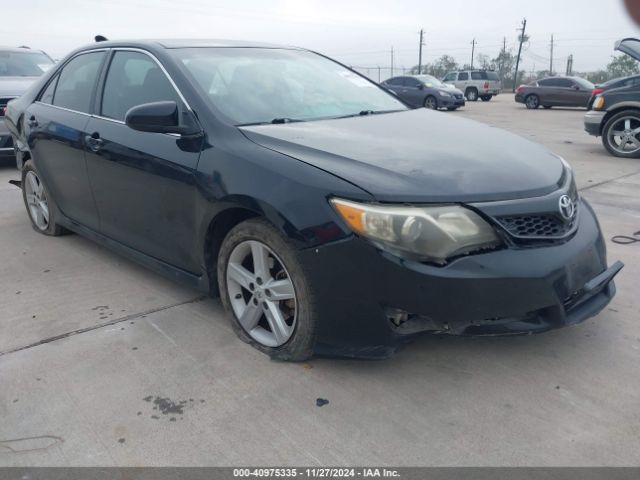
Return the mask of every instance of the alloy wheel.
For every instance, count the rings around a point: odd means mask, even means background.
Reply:
[[[607,133],[607,140],[611,148],[617,152],[627,155],[632,154],[640,150],[640,141],[637,136],[640,134],[640,118],[633,116],[624,116],[613,124]]]
[[[531,95],[526,98],[526,106],[531,109],[535,109],[538,108],[539,104],[539,100],[537,96],[535,95]]]
[[[437,102],[435,98],[430,96],[426,98],[424,104],[425,108],[432,109],[434,110],[437,109]]]
[[[30,215],[37,228],[43,231],[47,229],[49,225],[49,206],[44,187],[42,182],[34,171],[28,171],[25,177],[25,185],[24,185],[27,204]]]
[[[257,342],[268,347],[278,347],[286,343],[292,335],[296,326],[297,312],[296,294],[293,283],[282,261],[268,246],[258,240],[248,240],[238,244],[232,251],[227,264],[226,279],[229,299],[236,318],[244,330]]]

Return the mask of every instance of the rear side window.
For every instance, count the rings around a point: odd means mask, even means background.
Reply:
[[[175,101],[179,104],[179,97],[167,77],[157,63],[150,57],[144,53],[128,51],[117,51],[113,56],[106,79],[102,98],[101,115],[106,117],[123,121],[128,110],[136,105],[161,101]]]
[[[466,72],[462,72],[458,74],[458,80],[468,80],[468,73]]]
[[[396,77],[386,81],[386,82],[388,85],[397,86],[402,86],[403,84],[403,78],[401,77]]]
[[[92,99],[96,82],[105,52],[91,52],[93,53],[82,54],[74,58],[64,66],[59,76],[53,97],[52,105],[61,107],[84,113],[89,113]]]
[[[485,80],[488,78],[486,72],[471,72],[471,78],[474,80]]]

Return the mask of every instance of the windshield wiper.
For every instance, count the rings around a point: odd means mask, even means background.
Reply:
[[[284,124],[288,123],[303,122],[307,120],[284,117],[274,118],[274,119],[270,121],[266,121],[246,123],[236,125],[237,127],[250,126],[264,125],[269,124]]]
[[[405,110],[396,109],[392,109],[394,110],[363,110],[357,113],[340,116],[336,117],[331,117],[337,119],[344,118],[348,118],[362,116],[376,115],[381,114],[399,112]]]

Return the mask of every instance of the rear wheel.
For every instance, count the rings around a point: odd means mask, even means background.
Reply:
[[[486,102],[491,100],[492,96],[493,95],[483,95],[479,98],[481,98],[481,100]]]
[[[233,327],[240,338],[271,357],[283,360],[301,361],[309,358],[313,352],[317,319],[313,293],[306,273],[302,267],[295,247],[265,219],[255,218],[239,224],[228,233],[221,247],[218,259],[217,272],[221,300],[232,320]]]
[[[58,216],[57,208],[46,187],[46,186],[36,170],[31,159],[24,163],[22,173],[22,183],[23,199],[33,227],[37,232],[47,235],[54,236],[58,236],[66,233],[66,229],[56,223]]]
[[[640,158],[640,112],[636,111],[623,111],[611,117],[606,123],[602,132],[602,141],[605,148],[613,155],[618,157],[633,158]]]
[[[465,96],[468,101],[470,101],[474,102],[478,100],[478,92],[476,88],[467,88],[465,92]]]
[[[436,110],[438,109],[437,99],[433,96],[430,95],[425,98],[424,103],[424,107],[429,109]]]
[[[525,104],[527,109],[537,109],[540,105],[540,101],[538,96],[534,94],[529,94],[525,99]]]

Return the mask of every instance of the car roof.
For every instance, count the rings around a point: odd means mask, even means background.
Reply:
[[[85,46],[81,48],[83,50],[89,48],[132,47],[146,47],[171,49],[184,48],[209,48],[240,47],[269,48],[296,49],[304,50],[298,47],[258,42],[250,41],[229,40],[219,39],[134,39],[128,40],[124,39],[122,40],[109,40],[96,42]]]
[[[0,51],[4,52],[17,53],[45,53],[41,50],[33,49],[26,47],[10,47],[0,46]]]

